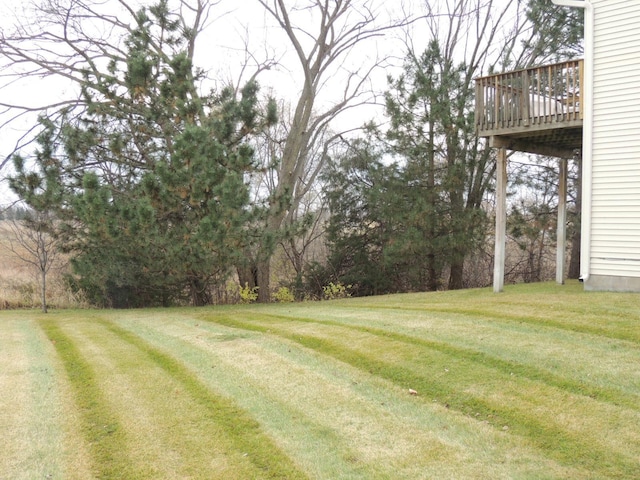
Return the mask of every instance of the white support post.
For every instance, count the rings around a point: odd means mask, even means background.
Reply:
[[[558,208],[557,223],[557,241],[556,264],[556,282],[564,285],[566,248],[566,233],[567,211],[566,207],[567,203],[567,178],[568,160],[565,158],[561,158],[559,165]]]
[[[502,292],[504,285],[505,261],[506,235],[506,207],[507,173],[507,153],[505,148],[499,148],[497,156],[496,179],[496,213],[494,271],[493,284],[493,291],[496,293]]]

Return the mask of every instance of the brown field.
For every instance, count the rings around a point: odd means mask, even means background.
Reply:
[[[27,308],[40,308],[39,280],[34,267],[21,260],[16,252],[23,254],[26,253],[15,242],[8,221],[0,221],[0,309]],[[69,290],[64,281],[64,273],[67,272],[68,266],[66,259],[61,258],[52,268],[47,277],[47,301],[50,306],[60,308],[74,308],[86,306],[80,297]]]

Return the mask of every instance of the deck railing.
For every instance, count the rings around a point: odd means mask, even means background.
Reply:
[[[561,123],[574,124],[582,119],[584,108],[582,108],[581,87],[583,75],[583,60],[573,60],[565,62],[477,78],[476,83],[476,126],[479,136],[486,136],[513,131],[521,131],[532,127],[547,128],[562,127]]]

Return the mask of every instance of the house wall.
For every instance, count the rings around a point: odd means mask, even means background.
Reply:
[[[640,290],[640,0],[592,0],[594,12],[593,99],[592,176],[590,273],[584,288],[592,290]]]

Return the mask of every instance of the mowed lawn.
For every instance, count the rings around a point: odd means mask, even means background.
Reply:
[[[585,293],[577,282],[562,286],[550,284],[510,286],[498,296],[487,289],[398,295],[311,303],[217,307],[193,309],[54,311],[45,316],[34,311],[0,312],[0,478],[5,479],[264,479],[539,479],[640,478],[640,294]]]

